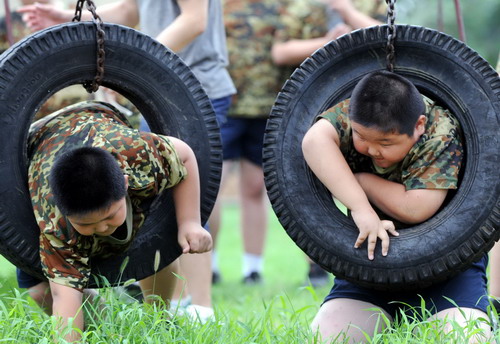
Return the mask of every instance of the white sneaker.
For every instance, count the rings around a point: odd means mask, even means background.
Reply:
[[[185,310],[185,314],[193,320],[197,320],[202,324],[203,324],[209,321],[214,321],[215,319],[214,312],[212,308],[199,305],[195,305],[191,304],[191,305],[187,306]]]
[[[170,311],[176,311],[174,310],[184,309],[191,304],[191,296],[189,295],[185,297],[179,300],[180,299],[172,299],[170,302]]]

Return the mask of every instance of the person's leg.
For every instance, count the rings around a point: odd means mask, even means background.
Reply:
[[[191,315],[197,315],[201,322],[213,318],[212,302],[211,297],[212,280],[211,257],[211,253],[205,253],[203,254],[191,254],[180,256],[181,275],[186,278],[187,287],[191,296],[192,305],[188,306],[187,311],[192,312]],[[211,99],[211,100],[219,125],[222,125],[226,120],[228,110],[231,103],[231,96],[218,99]]]
[[[242,235],[244,247],[243,274],[246,283],[256,283],[260,282],[260,276],[262,272],[262,258],[267,230],[267,205],[265,197],[265,189],[263,171],[261,166],[242,158],[240,165],[241,215],[241,221]]]
[[[157,300],[151,295],[157,295],[165,302],[168,307],[172,298],[178,278],[178,277],[174,275],[179,273],[179,259],[176,259],[175,261],[156,273],[139,281],[144,297],[144,301],[147,303],[153,303]]]
[[[495,244],[490,252],[490,268],[489,272],[490,274],[489,283],[489,290],[490,294],[496,298],[500,298],[500,242],[495,243]]]
[[[237,167],[236,163],[241,158],[241,145],[240,141],[244,131],[244,124],[241,119],[228,117],[220,126],[223,151],[223,163],[219,193],[209,220],[209,227],[213,242],[212,260],[213,282],[214,284],[220,282],[220,273],[218,264],[217,247],[217,241],[218,235],[221,225],[222,204],[220,196],[226,185],[226,182],[231,172]]]
[[[216,201],[209,219],[209,227],[213,242],[212,259],[212,264],[211,268],[212,270],[213,284],[219,283],[221,278],[220,273],[218,257],[217,252],[217,244],[218,234],[221,226],[222,216],[222,209],[223,205],[220,197],[217,197]],[[231,160],[224,160],[223,163],[219,193],[219,196],[223,191],[230,174],[236,166],[236,162]]]
[[[385,323],[381,317],[383,313],[392,322],[392,318],[385,310],[373,310],[376,306],[368,302],[345,298],[335,298],[324,303],[316,315],[311,325],[312,332],[318,331],[321,337],[321,342],[343,342],[343,340],[349,338],[349,343],[358,343],[366,341],[365,334],[371,336],[384,328]]]
[[[316,288],[325,286],[330,283],[330,273],[325,270],[320,266],[314,262],[307,256],[305,256],[309,267],[307,276],[306,285],[311,285]]]
[[[487,289],[487,284],[486,269],[488,262],[488,256],[485,254],[481,260],[472,264],[470,268],[458,274],[449,280],[436,285],[421,293],[425,301],[428,308],[434,308],[435,313],[429,320],[438,319],[444,320],[444,331],[449,332],[454,331],[454,325],[464,329],[465,338],[470,337],[468,343],[482,343],[491,337],[491,323],[488,319],[487,311],[489,304]],[[456,338],[456,342],[467,343],[463,337]]]
[[[49,315],[52,315],[52,306],[53,302],[52,297],[50,290],[49,284],[47,281],[43,281],[29,288],[28,289],[28,294],[43,311]]]
[[[456,326],[460,328],[464,329],[464,337],[456,338],[456,342],[464,343],[484,343],[490,341],[492,335],[491,326],[488,320],[488,317],[486,313],[478,309],[470,308],[450,308],[441,311],[433,315],[429,320],[438,319],[442,320],[444,323],[444,331],[447,333],[453,331]],[[468,342],[464,341],[468,337]]]
[[[265,188],[262,164],[262,154],[264,134],[267,122],[266,118],[255,118],[251,119],[242,119],[245,130],[241,140],[242,154],[240,165],[240,176],[241,212],[241,225],[244,249],[243,266],[244,283],[257,283],[261,282],[261,276],[263,261],[263,253],[267,230],[268,223],[267,210],[267,201],[265,195]]]
[[[189,289],[189,293],[191,297],[191,303],[197,305],[208,307],[212,307],[211,298],[211,288],[198,288],[195,286],[199,286],[209,282],[211,283],[212,276],[211,263],[211,252],[207,252],[200,254],[184,254],[180,260],[180,265],[183,275],[187,277]]]
[[[50,287],[48,281],[39,279],[28,274],[22,270],[18,268],[16,268],[17,279],[19,288],[27,289],[28,294],[41,309],[48,315],[52,315],[52,306],[53,302],[52,295],[50,291]],[[102,301],[99,295],[96,290],[92,289],[84,289],[84,301],[88,299],[92,302],[100,301],[102,305]]]
[[[212,236],[213,242],[213,247],[215,251],[216,246],[218,235],[221,225],[222,215],[221,217],[222,206],[220,197],[217,197],[216,201],[209,219],[209,229]],[[219,191],[219,196],[223,191],[229,176],[236,167],[236,162],[232,160],[224,160],[222,170],[221,177],[221,181]]]
[[[16,275],[19,288],[27,289],[28,294],[43,311],[49,315],[53,314],[52,313],[52,306],[53,302],[52,297],[50,290],[49,283],[45,280],[41,280],[37,278],[32,276],[20,269],[16,267]]]

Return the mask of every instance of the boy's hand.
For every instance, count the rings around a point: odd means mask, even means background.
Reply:
[[[22,19],[25,23],[28,28],[33,32],[55,25],[71,21],[72,17],[72,12],[67,10],[59,10],[56,6],[49,4],[36,3],[31,5],[27,5],[20,8],[16,11],[22,14]]]
[[[377,214],[372,210],[358,211],[351,211],[352,217],[358,228],[360,233],[354,245],[355,248],[359,248],[364,241],[368,238],[368,258],[373,261],[374,257],[374,251],[376,246],[377,238],[380,238],[382,242],[382,256],[387,256],[390,241],[387,232],[388,232],[397,237],[399,234],[395,229],[395,227],[392,221],[384,220],[380,220]]]
[[[189,253],[202,253],[207,252],[212,249],[212,238],[209,232],[200,225],[196,223],[189,223],[179,227],[178,234],[178,242],[182,249],[182,254]]]

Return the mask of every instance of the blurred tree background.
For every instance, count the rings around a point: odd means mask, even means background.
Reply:
[[[500,0],[459,0],[464,24],[466,41],[467,45],[476,51],[492,65],[496,66],[497,61],[500,49]],[[419,25],[438,30],[441,16],[443,32],[459,39],[459,32],[454,0],[398,0],[396,3],[396,24],[400,24]],[[442,5],[442,16],[439,15],[439,5],[440,1]]]

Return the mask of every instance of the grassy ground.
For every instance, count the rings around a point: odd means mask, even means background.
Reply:
[[[265,256],[264,285],[258,286],[245,286],[241,284],[241,258],[242,248],[238,223],[239,209],[232,205],[225,208],[218,249],[223,282],[212,289],[217,322],[201,325],[182,316],[176,318],[175,324],[169,323],[164,309],[151,309],[138,303],[124,303],[109,289],[102,291],[106,301],[106,307],[100,308],[96,305],[87,305],[87,328],[83,335],[83,342],[88,343],[257,343],[320,343],[319,339],[309,330],[309,325],[329,287],[316,289],[303,285],[307,270],[307,266],[303,254],[288,237],[271,212],[271,224],[266,245]],[[16,289],[15,268],[0,256],[0,343],[49,343],[53,341],[55,325],[54,320],[44,314],[29,300],[24,291]],[[418,322],[404,318],[401,323],[367,339],[368,343],[468,343],[467,331],[458,327],[448,335],[443,334],[442,325],[428,321]],[[474,332],[472,323],[469,334]],[[494,343],[485,339],[482,343]],[[340,339],[334,343],[344,343]]]

